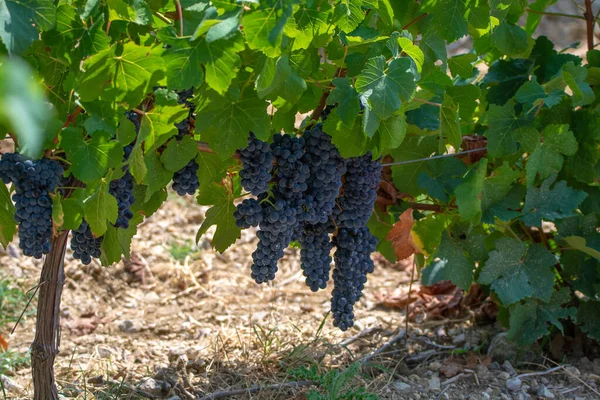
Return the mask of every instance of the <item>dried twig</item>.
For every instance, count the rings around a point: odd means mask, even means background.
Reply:
[[[592,9],[592,0],[585,0],[585,10],[584,17],[586,21],[587,44],[588,50],[594,49],[594,30],[595,20],[594,15]]]
[[[347,346],[353,343],[358,340],[367,336],[373,335],[373,334],[382,330],[382,328],[378,326],[366,329],[363,330],[357,334],[346,339],[339,344],[341,346]]]
[[[516,376],[520,379],[533,376],[537,376],[549,374],[557,371],[562,369],[567,366],[565,365],[559,365],[559,366],[542,371],[540,371],[525,373]]]
[[[446,386],[451,384],[462,378],[467,376],[467,374],[463,373],[461,373],[441,383],[441,386]]]
[[[365,363],[377,356],[381,354],[395,343],[398,341],[403,339],[406,335],[406,330],[402,329],[398,334],[393,337],[387,342],[382,346],[366,356],[365,356],[359,360],[361,363]]]

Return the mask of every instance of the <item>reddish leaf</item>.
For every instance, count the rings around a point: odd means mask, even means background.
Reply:
[[[386,239],[390,241],[396,255],[399,260],[406,259],[415,253],[416,248],[411,235],[411,230],[415,222],[413,216],[413,209],[410,208],[401,214],[399,219],[388,233]]]
[[[4,339],[2,335],[0,333],[0,348],[2,348],[5,352],[8,348],[8,342]]]

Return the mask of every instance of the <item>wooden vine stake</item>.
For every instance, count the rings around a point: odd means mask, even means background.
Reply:
[[[56,386],[54,370],[54,361],[59,352],[60,338],[60,313],[61,297],[65,280],[64,261],[69,230],[64,230],[52,238],[50,252],[45,259],[40,278],[36,325],[36,335],[31,347],[31,357],[34,392],[34,400],[58,400],[58,391]]]

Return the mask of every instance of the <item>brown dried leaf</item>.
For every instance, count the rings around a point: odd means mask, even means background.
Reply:
[[[464,367],[454,362],[450,361],[442,365],[441,369],[440,367],[440,372],[447,378],[451,378],[464,371]]]
[[[0,349],[1,347],[4,351],[8,350],[8,342],[4,339],[2,335],[0,333]]]
[[[392,246],[396,255],[399,260],[405,259],[414,254],[417,249],[412,239],[411,230],[415,222],[413,216],[413,209],[411,207],[401,214],[399,219],[388,233],[386,239],[392,243]]]

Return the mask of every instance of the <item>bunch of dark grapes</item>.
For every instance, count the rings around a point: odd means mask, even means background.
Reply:
[[[322,110],[320,118],[324,122],[336,106],[337,108],[337,104],[332,104],[334,105],[328,105]]]
[[[332,244],[329,234],[334,232],[334,226],[329,220],[327,223],[309,224],[304,224],[298,235],[298,240],[302,248],[300,253],[301,257],[301,266],[305,279],[306,285],[314,292],[326,288],[329,278],[331,259],[330,252],[332,248]]]
[[[304,139],[287,135],[275,135],[271,148],[276,162],[276,183],[269,198],[262,196],[260,200],[263,205],[262,220],[259,224],[260,229],[257,235],[259,241],[256,250],[253,254],[252,277],[257,283],[263,283],[274,279],[278,261],[283,255],[284,250],[288,247],[295,232],[298,228],[302,211],[303,194],[306,189],[309,169],[302,161],[304,154]]]
[[[81,224],[77,230],[72,231],[71,248],[73,251],[73,257],[81,261],[85,266],[91,263],[92,258],[99,258],[101,255],[101,247],[103,239],[103,236],[97,238],[93,236],[91,229],[87,221],[83,220]]]
[[[256,227],[262,222],[263,218],[263,211],[262,206],[257,199],[250,198],[244,200],[236,207],[236,211],[234,212],[234,216],[237,226],[242,229],[247,229],[251,227]]]
[[[118,216],[114,226],[118,228],[128,229],[129,225],[129,221],[133,218],[133,212],[131,211],[131,207],[135,201],[135,198],[133,192],[133,178],[128,168],[122,178],[111,181],[108,192],[116,198],[118,206]]]
[[[361,297],[367,278],[367,274],[373,272],[374,264],[370,257],[371,253],[375,251],[377,244],[377,240],[365,226],[359,229],[340,228],[334,239],[336,250],[334,257],[336,267],[333,273],[334,288],[332,293],[331,310],[334,317],[334,325],[344,331],[353,326],[354,322],[354,305]]]
[[[254,195],[258,196],[268,191],[269,185],[271,178],[271,172],[273,168],[273,154],[269,148],[269,144],[256,138],[256,136],[251,131],[248,140],[248,144],[245,148],[240,150],[240,160],[242,164],[242,168],[239,173],[241,180],[241,184],[244,189]]]
[[[326,223],[332,214],[336,199],[342,185],[341,177],[346,171],[345,161],[341,156],[336,147],[331,143],[331,139],[327,134],[322,131],[322,125],[318,124],[311,130],[304,133],[304,137],[306,145],[306,153],[302,160],[310,169],[310,174],[307,183],[307,189],[304,199],[304,211],[303,220],[308,224]]]
[[[39,160],[27,160],[17,153],[8,153],[3,155],[0,164],[0,177],[4,183],[13,183],[15,187],[15,192],[12,198],[15,202],[16,210],[14,218],[19,225],[19,243],[24,255],[39,259],[50,251],[50,240],[52,236],[52,200],[49,194],[53,192],[59,183],[63,170],[59,163],[53,160],[43,158]]]
[[[363,156],[348,159],[343,194],[337,199],[338,204],[334,209],[334,216],[338,231],[334,241],[336,251],[334,256],[336,268],[333,273],[334,288],[332,298],[332,312],[334,316],[334,325],[345,331],[353,325],[354,315],[354,305],[360,298],[367,278],[367,274],[373,272],[373,263],[370,257],[371,253],[375,251],[377,244],[377,240],[370,232],[366,225],[373,211],[382,168],[379,160],[372,160],[371,154],[367,153]]]
[[[339,227],[352,228],[357,229],[366,226],[374,208],[374,204],[377,197],[377,189],[379,185],[382,168],[381,164],[379,160],[372,160],[371,153],[365,155],[348,159],[346,165],[347,169],[343,191],[343,195],[338,198],[338,203],[339,207],[334,209],[336,216],[336,221]]]
[[[195,159],[191,159],[185,167],[175,173],[173,177],[173,184],[172,186],[179,196],[184,196],[187,194],[193,195],[199,187],[199,183],[197,175],[197,171],[199,167]]]

